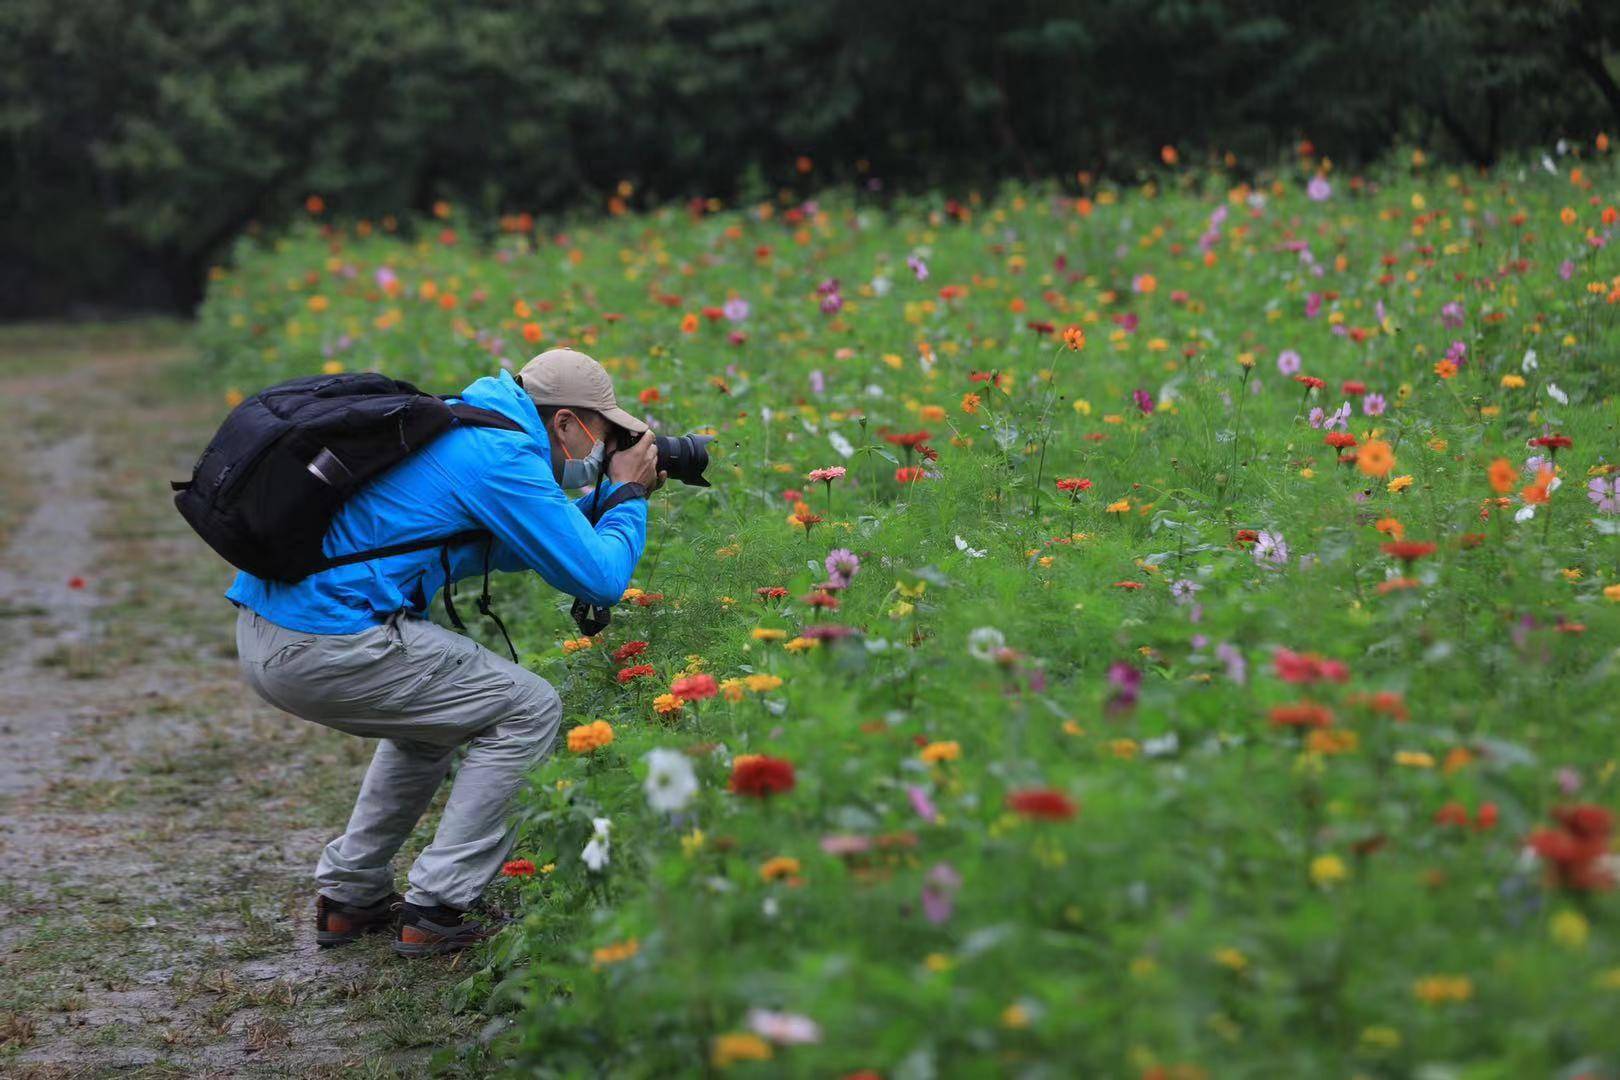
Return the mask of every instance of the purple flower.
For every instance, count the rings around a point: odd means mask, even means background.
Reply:
[[[913,273],[917,281],[925,281],[929,276],[929,269],[925,261],[921,256],[914,254],[907,257],[906,263]]]
[[[1188,604],[1194,602],[1195,594],[1202,588],[1198,583],[1190,579],[1183,578],[1172,583],[1170,587],[1171,596],[1179,603]]]
[[[1286,376],[1291,376],[1299,372],[1301,365],[1301,357],[1295,350],[1290,349],[1281,351],[1277,358],[1277,366],[1280,373]]]
[[[722,309],[725,318],[734,323],[741,322],[747,319],[750,313],[750,304],[745,300],[735,297],[727,300]]]
[[[1588,482],[1588,497],[1596,506],[1599,511],[1606,513],[1614,513],[1620,510],[1620,479],[1612,479],[1597,477]]]
[[[824,293],[820,305],[820,309],[824,315],[833,315],[840,311],[844,304],[841,294],[837,292]]]
[[[1133,397],[1136,405],[1140,411],[1146,414],[1151,414],[1154,410],[1154,402],[1152,396],[1146,390],[1139,388],[1133,391]]]
[[[808,378],[812,392],[819,396],[825,392],[825,379],[823,373],[818,369],[811,371]]]
[[[926,789],[919,786],[911,785],[906,788],[908,798],[913,810],[918,816],[931,823],[937,819],[937,811]]]
[[[1270,562],[1278,564],[1286,564],[1288,560],[1288,547],[1283,537],[1279,534],[1268,531],[1261,531],[1252,550],[1252,555],[1256,562]]]
[[[376,283],[379,288],[386,289],[398,280],[396,273],[389,267],[384,266],[377,269],[374,275]]]
[[[847,549],[840,548],[831,550],[824,561],[828,576],[846,586],[860,568],[860,560],[855,554]]]
[[[1125,661],[1114,661],[1109,667],[1107,675],[1108,682],[1117,692],[1135,697],[1139,692],[1142,680],[1142,672]]]
[[[1239,685],[1246,683],[1247,669],[1247,664],[1240,650],[1232,644],[1223,642],[1215,648],[1217,657],[1225,664],[1227,677]]]
[[[1362,399],[1362,410],[1365,416],[1378,416],[1384,413],[1386,406],[1386,399],[1379,393],[1369,393]]]
[[[1309,425],[1314,429],[1321,429],[1326,415],[1324,410],[1320,406],[1312,408],[1308,416]]]
[[[1570,766],[1564,766],[1557,771],[1557,782],[1560,790],[1565,797],[1573,796],[1581,787],[1581,778],[1579,772]]]
[[[925,875],[921,898],[925,917],[933,925],[941,925],[950,919],[954,906],[954,898],[962,883],[961,874],[947,863],[938,863]]]
[[[1323,202],[1330,198],[1332,194],[1331,184],[1319,174],[1312,177],[1307,186],[1307,194],[1310,199],[1317,202]]]
[[[1306,319],[1314,319],[1319,315],[1323,304],[1323,298],[1321,294],[1316,292],[1310,292],[1307,297],[1304,312]]]
[[[838,293],[840,290],[840,284],[837,278],[827,278],[817,286],[817,293],[824,296]]]
[[[1351,414],[1351,405],[1347,402],[1343,402],[1339,408],[1326,416],[1323,422],[1323,430],[1348,429],[1348,421]]]
[[[1575,270],[1575,263],[1571,260],[1566,259],[1560,265],[1558,269],[1558,273],[1561,280],[1565,281],[1569,281],[1572,277]]]
[[[1441,318],[1444,326],[1453,329],[1461,327],[1465,320],[1465,311],[1461,302],[1453,301],[1444,305],[1441,310]]]
[[[1459,340],[1453,340],[1447,350],[1444,358],[1454,363],[1460,368],[1466,363],[1467,351],[1467,344]]]

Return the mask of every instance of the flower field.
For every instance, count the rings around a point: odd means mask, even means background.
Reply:
[[[526,913],[464,990],[514,1022],[498,1046],[542,1074],[885,1076],[1614,1076],[1620,1071],[1616,723],[1620,678],[1620,469],[1615,446],[1620,175],[1598,145],[1487,174],[1450,172],[1415,155],[1354,178],[1309,155],[1254,183],[1170,164],[1141,184],[1005,188],[994,200],[802,194],[735,209],[700,203],[541,226],[520,215],[485,224],[444,205],[425,221],[344,221],[312,199],[310,221],[276,242],[245,241],[213,278],[199,335],[228,397],[310,371],[376,369],[444,393],[558,343],[592,352],[664,434],[713,430],[712,489],[668,487],[654,497],[648,551],[607,632],[579,640],[560,597],[532,575],[497,582],[497,602],[529,664],[563,692],[567,731],[523,798],[524,834],[500,890]]]

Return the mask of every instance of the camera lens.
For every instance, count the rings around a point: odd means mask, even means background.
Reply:
[[[655,437],[658,470],[688,485],[707,487],[711,486],[703,475],[709,463],[707,444],[712,441],[713,436],[693,434],[673,437],[661,436]]]

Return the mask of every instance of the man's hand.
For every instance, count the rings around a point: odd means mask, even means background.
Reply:
[[[609,478],[616,483],[632,482],[641,484],[650,492],[660,486],[666,474],[660,474],[657,469],[657,447],[651,432],[644,432],[638,440],[628,448],[615,452],[609,463]]]

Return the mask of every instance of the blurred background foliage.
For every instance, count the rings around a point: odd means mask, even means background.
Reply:
[[[452,4],[414,0],[0,0],[0,192],[0,316],[84,312],[111,307],[191,307],[213,261],[241,231],[285,217],[313,192],[346,217],[424,210],[441,197],[485,219],[513,210],[599,209],[622,180],[633,184],[632,205],[703,195],[735,199],[856,180],[873,200],[925,186],[956,193],[1006,177],[1134,176],[1174,145],[1184,162],[1246,171],[1274,162],[1302,138],[1343,166],[1409,143],[1471,165],[1620,124],[1620,5],[1609,0],[1022,0],[977,3],[952,0],[465,0]]]

